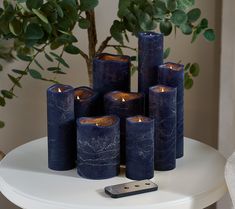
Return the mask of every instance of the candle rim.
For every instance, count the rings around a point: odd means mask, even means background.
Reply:
[[[159,68],[165,68],[173,70],[171,71],[181,72],[179,71],[184,71],[184,65],[179,63],[169,62],[167,62],[161,65],[159,65]],[[169,65],[173,65],[178,66],[177,69],[172,69],[169,67],[167,66]]]
[[[94,59],[101,62],[107,62],[122,63],[129,63],[131,59],[130,56],[126,55],[120,55],[108,53],[99,53],[101,54],[97,54]],[[104,60],[100,58],[105,56],[118,57],[125,59],[124,60],[126,61],[116,60]]]
[[[141,37],[151,38],[158,37],[163,37],[163,34],[162,33],[158,33],[150,31],[148,32],[139,32],[138,36]]]
[[[70,92],[71,90],[75,90],[74,89],[72,86],[64,84],[55,84],[51,86],[48,88],[48,91],[59,94]],[[64,90],[60,92],[59,91],[55,91],[56,88],[58,90],[59,88]]]
[[[88,126],[94,127],[105,128],[113,127],[114,126],[118,123],[119,123],[120,119],[115,115],[104,115],[106,116],[102,116],[88,117],[81,117],[77,119],[77,124]],[[106,125],[98,125],[98,126],[96,125],[98,121],[96,120],[100,119],[104,119],[106,118],[109,119],[107,118],[114,119],[111,122]],[[87,120],[87,121],[89,120],[94,122],[92,123],[93,122],[87,123],[82,123],[82,120]]]
[[[126,99],[126,97],[124,97],[125,101],[126,102],[132,101],[140,98],[143,98],[143,94],[138,92],[133,92],[117,91],[113,91],[106,93],[104,97],[106,98],[110,98],[114,101],[117,101],[123,103],[122,99],[123,97],[121,97],[117,99],[114,98],[114,94],[124,94],[125,96],[130,95],[134,96],[134,97],[130,99]]]
[[[154,119],[151,118],[143,115],[135,115],[137,116],[132,116],[125,119],[129,122],[138,124],[138,123],[142,124],[140,123],[148,123],[153,121]],[[134,119],[138,119],[141,118],[142,120],[143,121],[139,121],[137,120],[135,121]]]
[[[91,94],[89,97],[85,98],[80,98],[81,101],[84,101],[89,100],[97,95],[97,91],[96,93],[92,88],[86,86],[82,86],[80,87],[74,88],[74,94],[75,100],[77,96],[80,96],[76,94],[76,91],[81,90],[86,90],[90,92]]]
[[[175,87],[171,87],[166,85],[158,85],[150,87],[150,90],[154,92],[161,93],[163,94],[168,92],[172,92],[176,91],[176,88]],[[160,91],[160,88],[164,88],[167,90],[165,91]]]

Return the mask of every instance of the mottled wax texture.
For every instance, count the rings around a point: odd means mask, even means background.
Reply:
[[[139,43],[138,41],[139,50],[138,61],[139,59],[138,72],[138,91],[145,94],[145,110],[147,116],[148,114],[148,101],[149,87],[153,86],[158,84],[158,66],[162,64],[163,64],[163,34],[160,34],[152,32],[140,32],[138,38],[139,36]]]
[[[149,179],[153,178],[154,174],[154,120],[146,117],[140,116],[136,116],[127,118],[126,123],[126,177],[133,180],[140,180]]]
[[[79,175],[85,178],[92,179],[104,179],[113,177],[119,175],[120,155],[120,129],[119,118],[115,116],[105,116],[98,118],[83,118],[77,119],[77,171]]]
[[[170,170],[174,169],[176,165],[176,97],[177,91],[176,93],[176,88],[167,87],[167,86],[158,85],[150,88],[149,101],[149,105],[150,117],[155,119],[155,157],[154,161],[155,165],[155,170],[163,171]]]
[[[125,144],[126,122],[126,118],[132,116],[139,115],[143,115],[144,113],[144,98],[143,94],[137,93],[127,93],[118,91],[114,91],[109,93],[104,96],[104,104],[105,114],[110,115],[110,114],[117,115],[120,119],[120,125],[121,145],[121,164],[125,164]]]
[[[176,154],[177,158],[183,157],[184,153],[184,66],[180,64],[172,63],[168,62],[163,65],[159,66],[159,83],[165,85],[172,87],[177,87],[177,131]]]
[[[100,109],[100,102],[99,98],[98,93],[94,92],[91,88],[87,87],[79,87],[74,89],[74,102],[75,116],[76,118],[81,117],[86,117],[95,116],[99,115]]]
[[[48,127],[48,158],[49,168],[55,170],[67,170],[71,169],[75,167],[76,153],[76,130],[74,114],[74,103],[73,88],[69,86],[65,85],[56,84],[47,89],[47,105]]]
[[[105,53],[98,55],[94,58],[93,63],[93,86],[94,90],[103,95],[108,92],[117,90],[124,91],[130,91],[130,67],[131,65],[129,56],[114,55]]]

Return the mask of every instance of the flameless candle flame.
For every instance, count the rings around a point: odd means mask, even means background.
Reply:
[[[138,122],[142,122],[142,121],[139,117]]]
[[[58,92],[61,93],[62,92],[60,88],[58,88]]]
[[[99,126],[98,122],[97,124],[96,122],[96,126]]]
[[[77,100],[80,100],[80,98],[81,97],[77,96]]]
[[[173,68],[171,65],[170,67],[171,71]]]
[[[164,92],[164,88],[161,88],[160,91],[163,92]]]
[[[126,99],[122,98],[122,102],[125,102],[125,100]]]

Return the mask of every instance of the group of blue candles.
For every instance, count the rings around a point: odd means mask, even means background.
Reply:
[[[170,62],[163,64],[163,35],[152,32],[141,32],[139,38],[138,93],[130,92],[130,72],[131,60],[129,56],[109,54],[105,53],[97,55],[93,61],[93,89],[86,87],[74,88],[68,85],[56,84],[47,89],[48,125],[48,161],[50,169],[62,171],[77,168],[78,174],[82,177],[92,179],[105,179],[119,175],[120,165],[126,165],[126,177],[135,180],[151,179],[154,175],[154,170],[165,171],[174,169],[176,165],[176,159],[183,156],[183,135],[184,83],[184,65]]]

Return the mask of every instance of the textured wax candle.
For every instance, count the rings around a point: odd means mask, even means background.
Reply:
[[[139,93],[127,93],[118,91],[114,91],[109,93],[104,96],[104,104],[105,114],[111,114],[116,115],[120,117],[120,122],[121,142],[121,164],[125,164],[125,136],[126,118],[132,116],[139,115],[143,115],[144,113],[144,98],[143,94]]]
[[[154,161],[155,165],[155,169],[161,171],[171,170],[175,168],[176,164],[176,95],[177,93],[176,88],[173,88],[161,85],[150,87],[149,100],[149,109],[150,117],[155,119],[155,157]]]
[[[147,116],[148,114],[148,101],[149,87],[153,86],[158,84],[158,66],[162,64],[163,64],[163,34],[156,33],[152,32],[141,32],[138,37],[139,43],[138,42],[139,47],[138,58],[139,62],[138,69],[138,91],[145,94],[145,110]]]
[[[137,180],[151,179],[154,175],[154,120],[147,117],[141,116],[136,116],[127,118],[126,123],[126,177],[130,179]]]
[[[94,58],[93,63],[93,86],[94,90],[103,95],[108,92],[117,90],[124,91],[130,91],[130,57],[128,56],[119,55],[115,55],[104,53],[99,55],[98,55]]]
[[[184,155],[184,66],[180,64],[172,63],[168,62],[163,65],[159,66],[159,83],[165,85],[172,87],[177,87],[177,132],[176,151],[176,155],[178,159]]]
[[[74,102],[73,89],[71,86],[56,84],[47,89],[47,105],[48,127],[48,158],[49,168],[55,170],[67,170],[71,169],[75,167],[76,153],[76,130],[74,114]]]
[[[87,87],[79,87],[74,89],[74,102],[75,116],[76,118],[81,117],[95,116],[99,115],[100,107],[99,103],[100,104],[99,100],[98,93],[94,92],[91,88]]]
[[[119,175],[120,155],[120,129],[119,118],[115,116],[105,116],[101,117],[84,117],[77,119],[77,170],[79,175],[86,178],[93,179],[104,179],[113,177]]]

